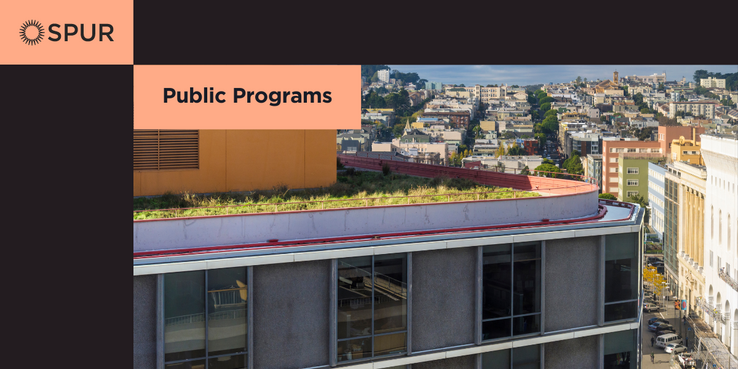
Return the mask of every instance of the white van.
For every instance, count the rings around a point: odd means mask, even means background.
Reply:
[[[656,338],[656,343],[655,341],[656,346],[661,348],[665,348],[667,344],[672,343],[679,343],[681,339],[681,337],[675,334],[666,334],[660,336]]]

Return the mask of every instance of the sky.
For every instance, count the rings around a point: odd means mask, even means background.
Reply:
[[[548,83],[560,83],[573,81],[578,76],[591,80],[602,79],[600,80],[612,79],[613,71],[618,71],[620,76],[663,74],[665,70],[667,81],[680,80],[683,76],[689,81],[693,81],[694,72],[699,69],[703,69],[709,72],[734,73],[738,72],[738,65],[389,65],[391,69],[406,73],[416,72],[423,79],[433,82],[440,82],[446,84],[464,84],[468,86],[478,84],[484,86],[491,84],[526,85]]]

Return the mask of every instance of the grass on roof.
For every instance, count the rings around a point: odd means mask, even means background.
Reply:
[[[202,195],[186,193],[178,194],[168,193],[162,196],[133,198],[133,210],[152,210],[150,211],[134,212],[134,220],[216,215],[323,209],[438,202],[476,200],[479,192],[492,192],[479,195],[479,199],[500,199],[513,197],[513,189],[481,185],[469,179],[441,177],[433,178],[424,178],[398,174],[385,175],[379,172],[357,171],[350,168],[344,174],[337,177],[337,182],[328,187],[312,189],[296,190],[290,189],[286,186],[276,186],[270,190],[260,190],[249,192],[239,192],[217,193]],[[516,191],[515,197],[531,197],[540,195],[534,192]],[[219,206],[228,206],[228,208],[212,208]],[[320,202],[323,200],[338,200],[327,202]],[[364,200],[367,198],[377,198],[373,200]],[[412,198],[407,196],[425,196]]]

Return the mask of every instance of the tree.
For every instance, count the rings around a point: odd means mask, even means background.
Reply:
[[[643,95],[639,92],[635,94],[632,99],[633,99],[635,105],[639,105],[643,103]]]
[[[648,223],[650,218],[650,210],[648,207],[648,200],[642,196],[637,194],[628,199],[627,202],[635,203],[640,205],[641,207],[645,209],[644,222],[644,223]]]
[[[539,100],[539,104],[543,104],[553,102],[555,101],[555,99],[549,96],[547,96]]]
[[[617,198],[613,195],[609,193],[603,193],[598,195],[598,198],[602,199],[613,200],[617,200]]]
[[[542,164],[540,165],[534,169],[534,171],[539,172],[554,172],[552,173],[540,173],[540,175],[548,177],[559,178],[562,176],[560,174],[556,174],[554,173],[559,173],[561,172],[559,168],[554,165],[550,164]]]
[[[495,157],[499,158],[500,157],[505,155],[505,150],[503,145],[500,145],[496,152],[495,153]]]
[[[516,145],[518,144],[516,143],[508,150],[507,155],[514,156],[522,156],[527,155],[524,148],[520,146]]]
[[[574,150],[571,157],[565,160],[561,167],[567,168],[567,173],[572,174],[579,175],[583,175],[583,168],[578,151]]]
[[[583,79],[584,83],[587,83],[587,78],[586,77]]]
[[[700,83],[700,79],[705,79],[709,76],[707,71],[705,70],[696,70],[693,76],[695,83],[699,84]]]
[[[520,174],[523,175],[530,175],[530,171],[528,166],[526,165],[522,170]]]
[[[622,88],[624,91],[624,96],[629,96],[628,90],[628,86],[622,86]]]
[[[724,100],[720,100],[720,103],[725,106],[734,107],[735,109],[736,105],[737,104],[728,99],[722,99]]]
[[[645,114],[649,114],[651,113],[650,109],[646,108],[642,108],[641,110],[640,108],[640,113]]]
[[[550,108],[551,104],[547,102],[548,103],[545,103],[540,106],[540,110],[544,112],[546,112],[551,109]]]
[[[545,112],[544,117],[545,118],[552,116],[557,116],[558,110],[556,109],[552,109]]]
[[[402,124],[397,124],[393,126],[393,128],[392,132],[395,137],[395,138],[399,138],[403,136],[405,126]]]
[[[580,84],[582,81],[581,77],[580,76],[576,76],[578,77],[575,80],[576,84]]]

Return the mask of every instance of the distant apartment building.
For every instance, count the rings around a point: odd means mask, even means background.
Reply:
[[[711,100],[703,100],[705,101],[682,102],[669,102],[668,118],[672,118],[676,117],[677,112],[688,112],[695,116],[702,116],[708,119],[712,119],[715,118],[716,107],[719,105],[719,102]]]
[[[738,352],[738,315],[738,137],[724,135],[706,134],[702,136],[702,153],[707,169],[704,224],[705,285],[707,289],[705,295],[705,320],[722,342],[734,352]]]
[[[665,212],[664,211],[665,204],[664,191],[664,180],[666,170],[664,164],[660,163],[648,162],[648,200],[651,211],[650,224],[649,224],[658,236],[660,240],[663,240]]]
[[[438,82],[426,82],[425,85],[425,89],[429,90],[433,90],[442,91],[443,89],[442,83]]]
[[[707,88],[725,88],[726,84],[726,80],[724,79],[719,79],[712,77],[710,77],[706,79],[700,79],[700,86]]]
[[[609,193],[621,199],[618,181],[619,159],[619,154],[624,153],[655,154],[662,154],[659,142],[649,141],[629,141],[621,140],[615,141],[607,140],[603,140],[602,144],[603,148],[602,169],[602,193]]]
[[[660,153],[649,153],[626,152],[618,154],[618,167],[617,171],[618,185],[618,200],[630,202],[633,197],[637,195],[647,199],[648,195],[648,163],[665,162],[665,157]]]
[[[573,150],[577,150],[580,154],[583,157],[589,154],[601,154],[601,146],[602,138],[598,133],[588,132],[576,132],[568,131],[565,137],[563,150],[566,155],[570,155]]]
[[[377,71],[377,76],[379,80],[385,83],[390,83],[390,70],[388,69],[384,69],[386,70],[381,70]]]
[[[587,154],[587,164],[585,167],[585,176],[593,178],[596,183],[600,189],[600,194],[602,191],[602,154]]]
[[[654,73],[653,75],[647,76],[638,76],[636,75],[623,77],[631,80],[638,81],[646,83],[653,84],[665,83],[666,81],[666,74],[664,73],[660,75]]]
[[[428,111],[427,110],[422,113],[422,117],[429,118],[448,119],[450,123],[454,125],[459,128],[467,128],[469,124],[471,113],[467,111],[465,112],[439,111]]]

